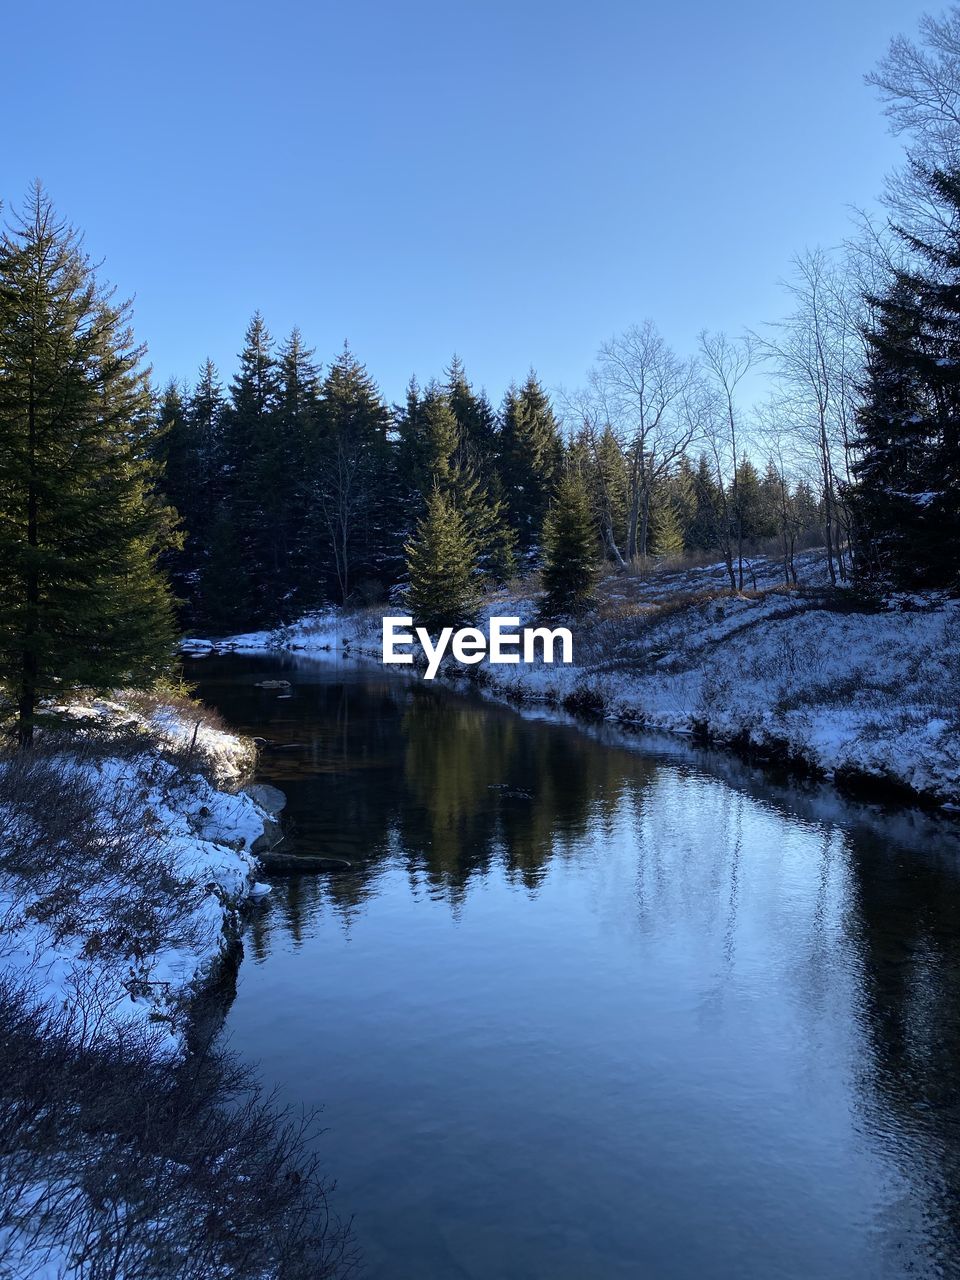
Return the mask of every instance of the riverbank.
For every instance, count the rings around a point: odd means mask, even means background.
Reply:
[[[257,881],[256,845],[269,816],[238,787],[256,762],[253,745],[183,710],[135,695],[77,702],[58,710],[67,728],[41,737],[34,751],[0,763],[0,970],[6,983],[28,992],[30,1000],[44,1009],[69,1008],[77,1042],[135,1032],[148,1037],[157,1053],[173,1059],[185,1054],[192,997],[213,976],[239,932],[239,914],[245,902],[268,890]]]
[[[829,586],[823,554],[811,551],[797,558],[799,586],[784,586],[780,565],[760,558],[749,563],[744,593],[732,593],[723,584],[724,566],[716,565],[642,578],[611,574],[599,585],[595,607],[574,628],[574,664],[460,667],[448,659],[441,668],[442,679],[470,678],[487,693],[516,703],[539,702],[619,723],[689,735],[821,777],[894,789],[904,797],[947,808],[960,806],[960,603],[935,594],[893,599],[880,608],[858,600],[851,591]],[[189,643],[189,652],[289,650],[306,654],[339,651],[380,659],[380,615],[368,610],[352,614],[327,610],[285,629]],[[514,588],[487,596],[480,625],[492,615],[516,617],[523,626],[536,620],[538,598],[534,589]]]
[[[0,761],[0,988],[0,1272],[24,1280],[87,1275],[313,1277],[350,1275],[349,1239],[327,1212],[325,1184],[308,1145],[309,1131],[264,1101],[253,1077],[196,1030],[196,1009],[238,957],[242,912],[270,889],[258,881],[257,841],[268,831],[269,814],[240,789],[257,759],[253,743],[225,730],[214,715],[186,700],[122,693],[45,709],[48,722],[32,749]]]

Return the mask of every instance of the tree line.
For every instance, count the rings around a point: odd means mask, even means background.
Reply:
[[[580,557],[594,567],[605,559],[620,567],[690,553],[728,554],[733,586],[743,586],[743,549],[779,537],[789,582],[796,539],[815,532],[823,519],[823,502],[806,478],[793,479],[768,455],[761,470],[741,446],[730,469],[708,451],[712,438],[701,426],[713,404],[698,365],[683,366],[649,323],[603,349],[602,361],[615,351],[657,405],[622,395],[614,415],[612,389],[591,378],[595,395],[562,396],[559,409],[534,373],[508,390],[498,408],[471,384],[460,358],[423,388],[412,378],[403,404],[388,407],[367,370],[346,345],[324,373],[297,329],[276,346],[258,312],[247,327],[237,375],[226,392],[209,360],[192,388],[170,383],[160,399],[156,453],[166,502],[179,513],[184,540],[166,553],[165,562],[188,625],[215,630],[286,622],[321,604],[380,603],[396,588],[409,587],[412,605],[428,623],[467,615],[483,586],[547,567],[552,553],[557,608],[566,604],[560,562]]]

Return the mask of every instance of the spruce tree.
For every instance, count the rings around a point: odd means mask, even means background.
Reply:
[[[207,599],[204,588],[207,580],[224,576],[210,569],[214,525],[224,511],[226,478],[222,466],[225,399],[215,364],[208,358],[200,368],[197,380],[186,406],[190,443],[196,462],[195,488],[189,498],[181,497],[182,506],[175,502],[183,523],[184,547],[178,559],[180,568],[176,584],[184,599],[183,611],[185,619],[205,626],[210,623],[210,610],[206,607],[211,600],[216,610],[220,603],[215,591]],[[188,502],[194,497],[195,505],[191,507]]]
[[[560,480],[555,497],[546,517],[543,538],[545,560],[542,572],[542,583],[544,588],[543,611],[549,617],[579,615],[589,606],[597,576],[597,539],[587,488],[579,472],[568,466]]]
[[[743,458],[738,462],[735,486],[731,486],[730,496],[730,509],[736,523],[741,542],[753,541],[774,535],[776,526],[772,520],[768,502],[766,501],[761,479],[754,464],[747,458]]]
[[[720,491],[707,455],[701,453],[693,479],[694,511],[686,530],[686,548],[692,551],[713,551],[719,548],[724,540],[730,536],[729,530],[724,528],[724,496]]]
[[[272,556],[275,566],[275,591],[282,615],[288,617],[316,604],[323,598],[321,585],[323,565],[318,563],[310,535],[311,504],[313,497],[310,468],[315,457],[319,423],[319,370],[313,359],[314,352],[306,346],[296,326],[278,352],[278,381],[275,410],[276,446],[271,459],[271,474],[265,489],[275,498],[273,512],[264,514],[273,521]]]
[[[546,393],[532,371],[523,387],[510,389],[504,401],[500,439],[500,470],[508,518],[516,533],[519,553],[526,558],[536,553],[545,517],[562,462],[562,445],[558,426]]]
[[[854,486],[849,496],[855,527],[855,571],[859,581],[878,590],[960,587],[960,249],[922,247],[931,274],[901,274],[887,297],[876,300],[876,322],[868,336],[868,353],[863,400],[858,416]],[[943,177],[940,188],[960,214],[960,185]]]
[[[200,444],[189,402],[176,382],[170,381],[161,396],[157,418],[157,444],[154,454],[159,467],[159,485],[164,499],[176,513],[180,535],[180,544],[165,551],[160,561],[169,577],[179,605],[185,606],[185,617],[193,616],[188,604],[196,589],[195,570],[203,515],[210,498],[204,490],[204,475]]]
[[[278,580],[281,553],[277,540],[274,519],[284,500],[282,446],[277,415],[279,373],[273,351],[273,341],[259,311],[250,319],[240,357],[240,368],[230,387],[230,403],[223,416],[219,470],[222,509],[217,512],[217,523],[230,525],[217,533],[219,542],[233,547],[234,561],[220,556],[208,558],[203,586],[204,599],[228,626],[246,626],[281,621],[283,589]]]
[[[330,368],[322,384],[318,404],[318,448],[313,467],[313,500],[333,572],[333,589],[344,604],[357,587],[384,589],[398,578],[402,562],[401,534],[397,527],[399,496],[394,453],[388,440],[389,412],[373,379],[345,343],[343,351]]]
[[[409,581],[408,606],[415,623],[435,632],[445,626],[456,626],[469,620],[478,602],[475,565],[475,546],[463,515],[457,508],[452,497],[436,485],[428,498],[425,515],[418,524],[416,535],[406,546]]]
[[[682,554],[684,547],[684,538],[679,516],[669,485],[663,483],[654,491],[650,521],[651,527],[651,549],[657,557],[674,557]]]
[[[483,466],[478,465],[473,449],[464,442],[464,431],[453,409],[448,391],[432,382],[422,394],[410,397],[400,423],[401,453],[405,473],[412,476],[421,496],[421,512],[436,486],[450,497],[463,518],[475,546],[478,568],[481,574],[496,581],[505,581],[515,570],[515,536],[508,522],[498,474],[490,462]]]
[[[462,463],[471,463],[476,466],[481,465],[492,459],[496,453],[497,429],[496,416],[484,392],[476,393],[467,378],[462,361],[455,354],[446,375],[445,394],[459,426],[459,436],[462,456],[457,460]]]
[[[172,537],[173,517],[156,494],[156,419],[146,373],[129,327],[129,305],[116,305],[98,282],[74,231],[56,217],[50,202],[38,184],[17,220],[0,235],[0,598],[0,678],[16,704],[20,743],[30,743],[40,701],[55,691],[60,698],[73,685],[148,684],[169,668],[175,636],[167,584],[157,566],[157,553]]]
[[[629,478],[623,451],[608,425],[598,436],[591,430],[584,429],[574,442],[570,460],[579,466],[588,488],[591,504],[599,529],[605,556],[622,568],[626,565],[621,549],[626,543],[629,504]]]

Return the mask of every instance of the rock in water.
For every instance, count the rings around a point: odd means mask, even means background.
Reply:
[[[258,855],[267,853],[278,845],[283,840],[283,833],[279,823],[274,818],[267,818],[264,822],[264,829],[263,834],[256,838],[251,847],[251,852]]]
[[[245,793],[270,815],[274,816],[283,810],[287,802],[286,797],[280,789],[269,784],[262,783],[250,785],[244,789]]]
[[[263,870],[268,874],[275,875],[327,872],[345,872],[354,870],[354,864],[343,858],[309,854],[285,853],[274,851],[258,851]]]

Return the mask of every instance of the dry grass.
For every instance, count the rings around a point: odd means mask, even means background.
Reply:
[[[232,1059],[203,1046],[175,1069],[158,1056],[149,1040],[131,1036],[76,1044],[75,1014],[39,1012],[22,992],[0,988],[0,1272],[23,1280],[55,1274],[47,1265],[51,1251],[71,1259],[69,1274],[85,1280],[228,1280],[332,1280],[356,1274],[356,1259],[348,1229],[332,1216],[313,1143],[318,1129],[312,1117],[297,1118],[265,1101],[250,1075]]]

